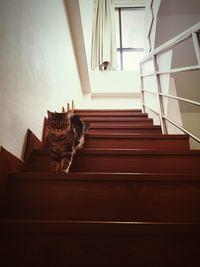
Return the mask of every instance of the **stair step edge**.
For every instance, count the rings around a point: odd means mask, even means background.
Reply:
[[[120,155],[178,155],[193,156],[197,155],[198,157],[200,154],[200,150],[183,150],[159,149],[105,149],[97,148],[93,149],[85,148],[83,149],[78,151],[77,154],[77,155],[86,154],[94,154],[113,155],[111,154]],[[37,149],[33,150],[33,154],[49,154],[50,149],[48,148],[44,148],[42,149]]]
[[[37,180],[48,181],[57,181],[74,182],[78,181],[85,182],[94,182],[98,181],[109,182],[120,182],[118,181],[127,182],[141,182],[145,181],[154,182],[158,181],[161,182],[200,182],[200,175],[192,173],[193,174],[179,173],[105,173],[88,172],[82,173],[80,172],[76,173],[76,172],[65,174],[67,173],[63,173],[41,172],[32,172],[24,171],[26,172],[11,173],[9,176],[9,182],[20,180],[33,181],[31,180],[39,181]]]
[[[7,231],[18,232],[30,232],[28,233],[40,232],[44,233],[46,232],[69,233],[81,233],[85,232],[95,234],[105,233],[110,235],[115,234],[119,235],[120,234],[124,235],[127,234],[137,235],[146,234],[171,234],[180,235],[178,234],[200,235],[200,223],[190,223],[172,222],[174,223],[166,222],[154,222],[122,221],[75,221],[53,220],[25,220],[0,219],[0,228],[2,233],[6,233]]]
[[[87,138],[99,138],[97,139],[103,138],[101,139],[108,138],[114,138],[119,139],[123,138],[128,139],[160,139],[165,140],[165,139],[169,140],[170,139],[184,139],[188,140],[189,138],[189,136],[187,135],[176,134],[164,135],[150,134],[146,135],[147,134],[133,134],[129,133],[125,134],[121,133],[86,133],[85,136]]]

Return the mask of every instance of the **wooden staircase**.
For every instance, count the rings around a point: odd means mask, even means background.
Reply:
[[[56,174],[50,173],[49,148],[45,146],[45,129],[42,148],[34,150],[24,164],[20,172],[10,174],[4,193],[1,198],[0,243],[0,258],[3,266],[91,266],[99,267],[108,266],[167,267],[172,266],[179,267],[200,267],[200,151],[190,151],[188,136],[184,135],[162,135],[160,127],[153,125],[153,121],[145,114],[138,110],[75,110],[84,120],[90,122],[91,126],[86,135],[84,147],[75,157],[69,174],[60,173]]]

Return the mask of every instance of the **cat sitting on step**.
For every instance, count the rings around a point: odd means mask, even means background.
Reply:
[[[110,62],[108,61],[107,61],[103,62],[103,63],[99,65],[99,70],[104,71],[110,70]]]
[[[78,115],[71,112],[72,111],[58,113],[56,112],[52,112],[48,111],[47,125],[48,127],[48,142],[50,146],[51,150],[50,154],[51,158],[51,170],[54,172],[63,171],[68,173],[74,155],[78,149],[81,149],[84,143],[84,136],[85,132],[89,129],[89,123],[85,123]]]

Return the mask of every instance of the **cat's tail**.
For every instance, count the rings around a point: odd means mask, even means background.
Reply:
[[[90,123],[88,122],[84,122],[84,133],[86,133],[89,129],[90,127]]]

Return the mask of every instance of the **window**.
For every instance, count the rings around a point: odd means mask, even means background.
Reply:
[[[116,32],[117,50],[118,66],[118,70],[136,70],[140,68],[138,64],[144,56],[144,20],[145,12],[144,8],[128,8],[115,8],[115,22]]]

